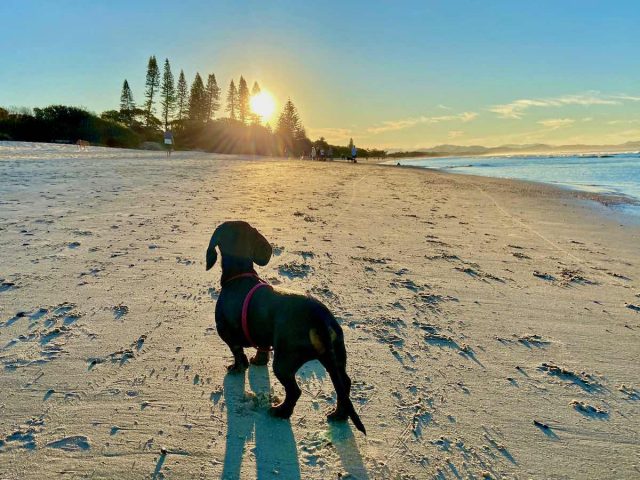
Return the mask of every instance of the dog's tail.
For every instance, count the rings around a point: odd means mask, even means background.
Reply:
[[[321,339],[321,343],[325,348],[323,354],[320,358],[330,377],[336,392],[339,403],[345,407],[347,414],[357,429],[366,435],[367,431],[362,423],[349,397],[349,388],[347,385],[349,381],[345,370],[346,354],[344,347],[344,341],[341,330],[335,319],[328,310],[324,307],[321,316],[324,318],[325,328],[318,329]],[[335,329],[332,327],[335,323]]]
[[[346,393],[343,400],[348,409],[349,418],[351,419],[357,429],[366,435],[366,431],[365,427],[362,422],[354,407],[352,402]]]
[[[347,409],[347,413],[357,429],[366,435],[366,430],[359,416],[355,410],[354,406],[349,396],[349,393],[345,384],[345,380],[341,371],[335,359],[335,355],[331,355],[333,358],[332,364],[329,368],[329,373],[334,385],[338,399]]]

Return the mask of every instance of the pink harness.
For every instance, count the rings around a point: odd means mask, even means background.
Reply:
[[[237,278],[250,277],[256,278],[259,283],[252,287],[246,296],[243,303],[241,314],[241,324],[245,337],[252,347],[257,349],[260,352],[268,352],[272,350],[272,347],[264,348],[258,346],[253,340],[250,334],[248,324],[248,310],[250,302],[255,292],[262,287],[270,287],[272,286],[265,282],[254,273],[244,273],[235,276],[225,281],[225,284]]]

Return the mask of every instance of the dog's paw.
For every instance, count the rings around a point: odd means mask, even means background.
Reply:
[[[286,407],[283,402],[282,404],[276,406],[272,406],[269,410],[270,415],[277,418],[289,419],[292,414],[292,409]]]
[[[345,421],[348,419],[348,415],[344,409],[340,409],[336,408],[331,412],[327,415],[327,420],[330,421]]]
[[[242,373],[246,370],[248,366],[242,363],[241,364],[237,363],[233,363],[235,364],[229,365],[227,367],[227,372],[230,373]]]
[[[258,352],[255,356],[250,359],[250,363],[253,365],[258,366],[263,366],[268,364],[269,360],[269,353],[267,352]]]

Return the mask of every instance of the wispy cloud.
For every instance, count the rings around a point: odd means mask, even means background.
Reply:
[[[622,94],[618,95],[614,95],[610,97],[616,99],[623,101],[632,101],[636,102],[640,101],[640,96],[635,96],[629,95]]]
[[[575,123],[575,119],[565,118],[558,118],[554,119],[539,120],[537,123],[547,128],[556,129],[564,127],[571,125]]]
[[[453,130],[448,132],[448,137],[449,139],[453,139],[458,138],[464,135],[464,131],[457,130]]]
[[[640,101],[640,97],[636,97],[628,95],[603,95],[598,92],[588,92],[581,94],[567,95],[542,99],[519,99],[510,103],[492,106],[489,110],[503,118],[520,119],[528,109],[533,108],[559,107],[571,105],[591,106],[596,105],[619,105],[626,101]]]
[[[613,120],[605,122],[609,125],[618,125],[633,124],[640,123],[640,119],[632,119],[628,120]]]
[[[375,134],[400,130],[412,127],[419,124],[429,124],[453,121],[459,121],[466,123],[475,119],[479,115],[475,112],[461,112],[463,113],[449,115],[437,116],[423,116],[397,120],[386,121],[377,126],[370,127],[366,130],[370,133]]]

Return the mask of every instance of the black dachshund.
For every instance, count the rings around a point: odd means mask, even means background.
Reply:
[[[260,280],[252,264],[263,266],[269,262],[272,254],[272,246],[255,228],[243,221],[229,221],[218,226],[212,236],[206,254],[206,269],[210,270],[217,260],[216,246],[220,250],[222,258],[221,292],[216,305],[215,316],[217,330],[220,336],[228,345],[234,357],[234,363],[227,368],[231,372],[241,372],[248,367],[249,362],[242,348],[255,347],[259,350],[250,362],[256,365],[267,365],[269,358],[269,349],[273,348],[273,372],[285,388],[286,394],[284,401],[271,409],[272,415],[283,418],[289,418],[301,393],[295,377],[297,371],[304,363],[316,359],[320,361],[329,374],[337,394],[337,407],[327,418],[334,420],[345,420],[350,417],[357,429],[366,434],[365,429],[349,397],[352,382],[346,372],[346,353],[342,329],[326,306],[314,298],[300,294],[277,290]]]

